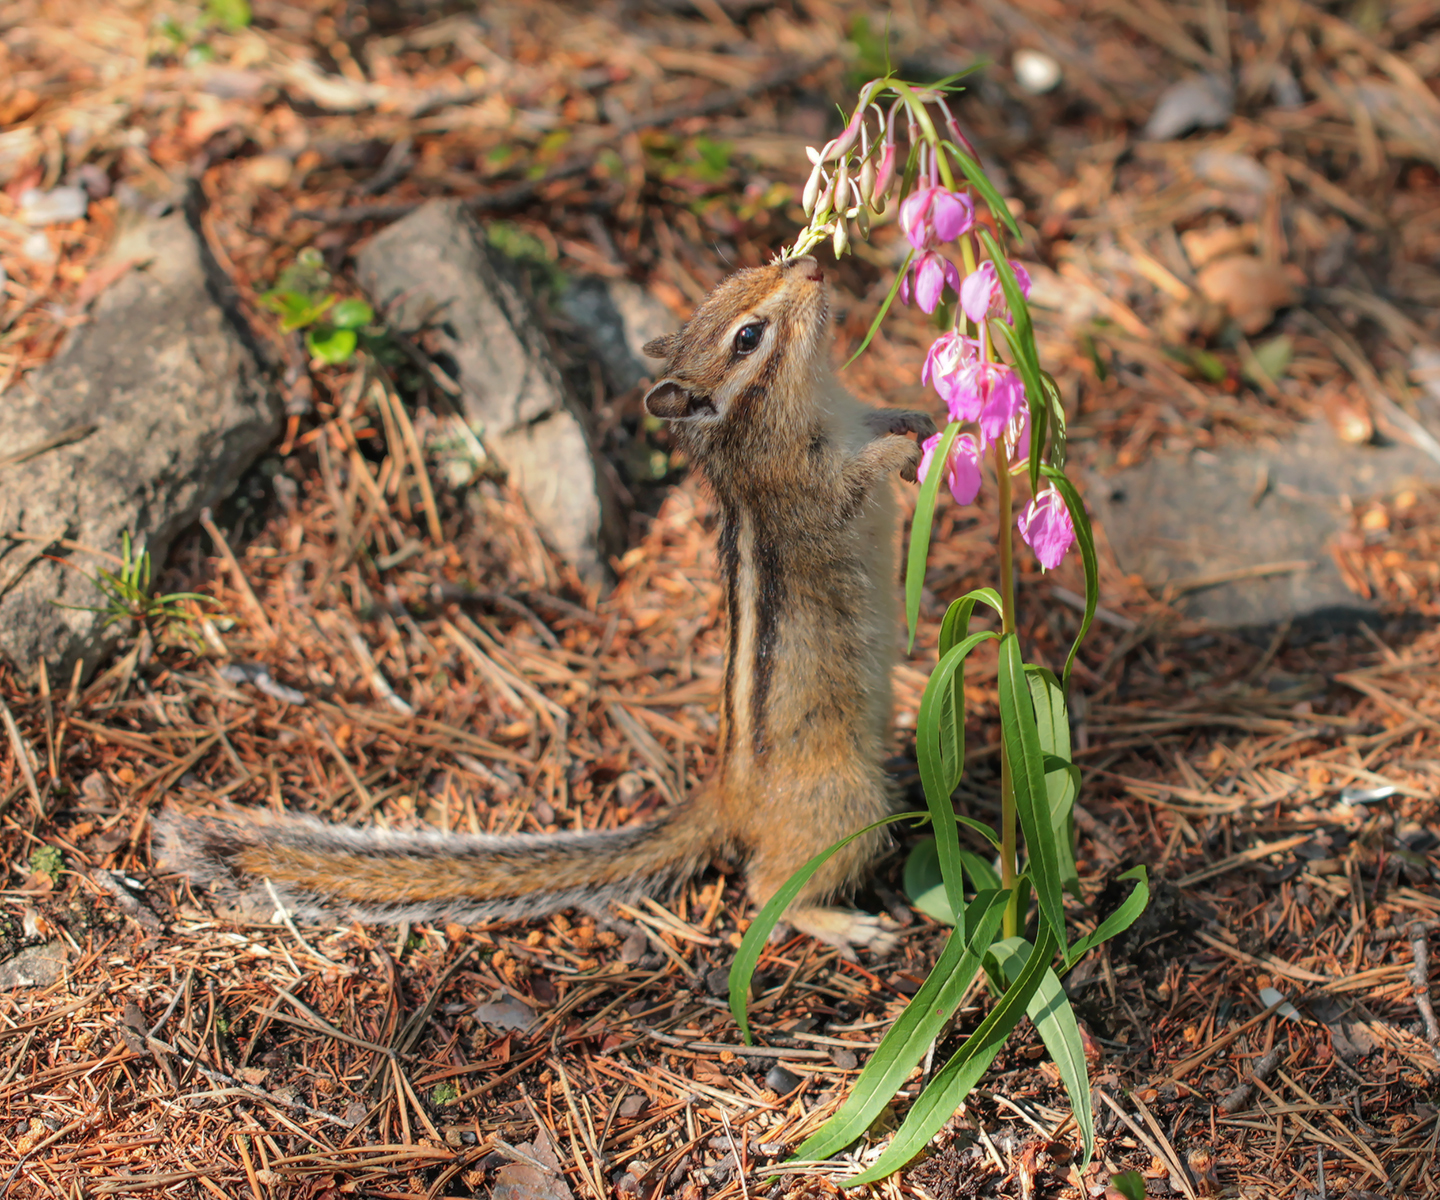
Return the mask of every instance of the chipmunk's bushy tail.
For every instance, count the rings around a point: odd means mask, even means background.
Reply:
[[[309,921],[357,920],[385,924],[446,919],[461,922],[529,919],[561,910],[661,894],[701,869],[722,846],[707,808],[689,802],[648,825],[600,832],[501,836],[390,832],[330,825],[311,818],[276,818],[267,813],[237,811],[225,817],[185,816],[167,808],[155,821],[154,848],[158,863],[208,887],[220,906],[253,914],[272,914],[276,897],[292,914]]]

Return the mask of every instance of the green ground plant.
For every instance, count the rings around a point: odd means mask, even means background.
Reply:
[[[839,258],[894,199],[910,250],[858,353],[863,352],[897,297],[933,315],[941,331],[921,373],[946,402],[951,420],[927,442],[907,561],[906,614],[913,646],[936,504],[943,478],[958,503],[972,504],[989,469],[998,494],[997,587],[980,588],[952,602],[939,628],[938,657],[917,716],[917,759],[928,812],[896,815],[876,824],[929,821],[935,836],[919,845],[905,867],[906,886],[919,908],[953,928],[933,971],[880,1043],[836,1114],[797,1150],[798,1160],[827,1160],[862,1138],[933,1045],[944,1036],[973,981],[983,976],[995,1000],[988,1014],[932,1076],[878,1156],[846,1185],[880,1181],[912,1159],[960,1108],[1023,1017],[1029,1017],[1060,1073],[1087,1164],[1095,1147],[1090,1088],[1079,1026],[1061,980],[1086,954],[1133,923],[1149,900],[1144,866],[1119,876],[1133,885],[1123,904],[1087,931],[1071,935],[1065,896],[1080,894],[1073,848],[1073,809],[1082,778],[1072,759],[1067,701],[1072,664],[1096,612],[1099,570],[1083,500],[1065,474],[1065,414],[1055,382],[1041,366],[1027,303],[1029,277],[1003,250],[1002,239],[1021,232],[946,105],[954,79],[926,87],[885,76],[866,82],[844,133],[811,155],[812,171],[802,197],[809,224],[785,257],[808,253],[828,241]],[[1017,528],[1045,569],[1056,568],[1071,548],[1079,549],[1086,589],[1083,620],[1060,673],[1024,659],[1016,621],[1014,532]],[[955,812],[952,796],[965,771],[965,660],[987,642],[997,649],[1001,742],[998,828]],[[730,975],[731,1008],[748,1042],[747,1002],[752,977],[767,939],[800,889],[844,841],[815,857],[766,904],[743,938]],[[989,610],[997,628],[971,630],[976,607]],[[1015,487],[1028,487],[1031,500],[1016,516]],[[896,126],[904,119],[909,147],[901,158]]]

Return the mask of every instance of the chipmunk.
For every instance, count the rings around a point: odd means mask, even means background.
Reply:
[[[643,398],[647,412],[672,422],[680,443],[710,482],[720,513],[719,557],[729,623],[716,771],[698,791],[648,825],[598,832],[498,837],[347,829],[304,818],[183,816],[167,809],[156,823],[156,857],[238,909],[272,911],[275,898],[303,919],[348,917],[370,922],[516,920],[668,891],[721,853],[745,857],[750,897],[762,904],[811,856],[891,811],[891,794],[882,766],[891,715],[891,668],[896,654],[897,522],[891,476],[915,480],[921,448],[904,434],[934,432],[928,415],[862,406],[835,380],[828,361],[830,316],[823,272],[808,256],[735,272],[711,291],[679,332],[647,344],[646,354],[666,360],[661,376]],[[823,903],[852,886],[889,842],[874,831],[837,852],[812,878],[785,916],[791,926],[844,949],[888,942],[885,920]]]

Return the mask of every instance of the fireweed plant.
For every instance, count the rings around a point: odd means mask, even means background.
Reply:
[[[906,614],[913,647],[934,511],[942,481],[962,506],[976,501],[987,456],[994,470],[998,505],[998,587],[974,590],[951,604],[940,625],[938,656],[917,716],[917,759],[928,812],[886,819],[932,822],[935,837],[919,846],[906,865],[906,888],[921,909],[954,927],[933,971],[883,1039],[837,1113],[796,1151],[799,1160],[826,1160],[860,1139],[946,1029],[980,973],[996,998],[991,1011],[919,1093],[889,1144],[847,1186],[883,1179],[914,1157],[958,1110],[1024,1015],[1029,1017],[1060,1072],[1088,1164],[1094,1139],[1089,1082],[1079,1027],[1060,979],[1083,955],[1131,925],[1149,900],[1143,866],[1121,875],[1135,886],[1116,912],[1073,941],[1066,926],[1064,892],[1079,893],[1071,820],[1081,774],[1071,759],[1067,693],[1073,659],[1094,617],[1099,587],[1092,534],[1080,496],[1064,473],[1065,417],[1054,380],[1040,367],[1028,305],[1029,276],[1004,253],[1000,238],[1021,233],[945,102],[954,80],[922,87],[886,76],[863,86],[853,117],[838,138],[810,154],[812,169],[802,197],[809,224],[783,258],[806,254],[828,240],[838,259],[893,202],[910,250],[857,355],[865,349],[897,297],[933,315],[942,330],[926,356],[922,376],[943,398],[950,418],[945,430],[926,441],[907,561]],[[1077,547],[1087,580],[1084,619],[1060,675],[1023,659],[1016,624],[1012,528],[1049,571]],[[955,813],[951,796],[964,773],[965,660],[977,645],[998,642],[1001,765],[999,829]],[[730,1006],[748,1043],[747,998],[762,948],[790,902],[824,860],[870,826],[815,857],[766,904],[746,933],[730,973]],[[999,619],[1000,630],[969,630],[976,605],[989,606]],[[960,845],[959,824],[986,844],[983,855]],[[1026,481],[1031,499],[1015,514],[1015,482]],[[904,117],[907,151],[900,157],[897,123]]]

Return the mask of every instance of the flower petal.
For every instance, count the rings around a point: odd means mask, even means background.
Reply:
[[[986,260],[965,278],[959,290],[961,307],[969,319],[977,324],[984,320],[990,308],[997,282],[994,264]]]
[[[980,464],[981,452],[973,437],[967,434],[958,436],[953,446],[949,466],[948,482],[951,493],[959,504],[968,505],[974,502],[980,491],[982,480],[982,473]]]
[[[954,241],[971,228],[974,219],[973,204],[967,195],[939,189],[933,203],[932,221],[935,237],[941,242]]]
[[[937,252],[930,251],[923,256],[916,270],[915,279],[915,293],[918,306],[926,313],[933,313],[938,305],[943,292],[946,280],[945,261]]]

